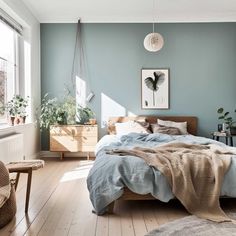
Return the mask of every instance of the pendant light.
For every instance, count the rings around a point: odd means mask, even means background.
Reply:
[[[155,32],[155,0],[153,0],[153,24],[152,22],[153,28],[153,32],[148,34],[145,38],[144,41],[144,48],[148,51],[152,52],[156,52],[163,48],[164,42],[164,40],[161,34]]]

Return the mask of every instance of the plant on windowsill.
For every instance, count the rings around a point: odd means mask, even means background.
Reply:
[[[223,108],[219,108],[217,111],[217,112],[219,115],[218,119],[220,120],[224,120],[223,121],[227,126],[226,128],[230,130],[230,134],[235,135],[236,135],[236,121],[231,117],[229,112],[224,112],[224,109]],[[236,110],[233,111],[236,112]]]
[[[9,101],[8,101],[6,105],[4,105],[3,109],[7,111],[10,118],[10,121],[11,125],[18,124],[24,124],[27,115],[26,111],[27,105],[28,107],[29,98],[28,96],[25,98],[20,95],[14,95],[12,99]]]
[[[0,101],[0,116],[3,116],[5,111],[5,107],[3,103]]]

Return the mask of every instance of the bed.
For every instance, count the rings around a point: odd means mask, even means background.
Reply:
[[[97,214],[104,214],[108,209],[111,213],[115,201],[119,199],[126,200],[148,200],[159,199],[160,201],[167,202],[174,198],[169,185],[164,176],[157,170],[150,167],[137,157],[131,156],[118,157],[107,154],[107,150],[122,147],[129,148],[136,146],[145,146],[150,147],[166,143],[179,141],[189,143],[205,144],[214,143],[224,148],[225,144],[206,138],[196,136],[197,134],[197,118],[188,116],[140,116],[138,117],[113,117],[109,119],[108,126],[108,134],[101,139],[97,145],[96,150],[96,159],[93,168],[91,169],[87,179],[87,184],[90,195],[90,199]],[[144,120],[151,124],[156,123],[158,118],[162,120],[166,120],[178,122],[187,122],[187,130],[189,134],[183,135],[151,134],[144,134],[132,133],[125,135],[118,136],[116,134],[115,123],[123,123],[131,120],[140,121]],[[236,197],[236,161],[234,157],[229,169],[225,176],[221,192],[222,196]]]

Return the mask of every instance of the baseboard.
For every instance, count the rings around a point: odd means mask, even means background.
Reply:
[[[51,157],[60,157],[60,154],[55,152],[54,154],[54,152],[46,151],[40,151],[40,158]]]
[[[39,153],[39,157],[42,158],[49,158],[56,157],[60,158],[60,152],[43,151],[42,151]],[[64,156],[65,157],[87,157],[87,153],[75,152],[67,152],[69,153],[65,153]],[[90,153],[90,157],[94,157],[94,153]]]
[[[33,154],[29,157],[25,157],[24,155],[24,160],[38,159],[40,158],[40,152]]]

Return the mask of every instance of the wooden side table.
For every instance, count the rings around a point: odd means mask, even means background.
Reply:
[[[32,175],[33,170],[37,170],[44,167],[44,161],[42,160],[25,160],[27,161],[23,161],[11,162],[7,164],[6,163],[7,170],[8,168],[9,173],[14,173],[18,174],[16,176],[15,189],[16,191],[19,179],[21,173],[25,173],[28,174],[27,183],[26,195],[25,208],[25,213],[28,213],[29,200],[30,196],[31,185]]]
[[[233,137],[236,136],[236,135],[231,135],[231,134],[227,132],[221,133],[223,132],[213,132],[212,134],[212,138],[217,141],[221,140],[220,139],[220,137],[225,138],[225,141],[226,145],[233,146],[234,146],[233,141]]]

